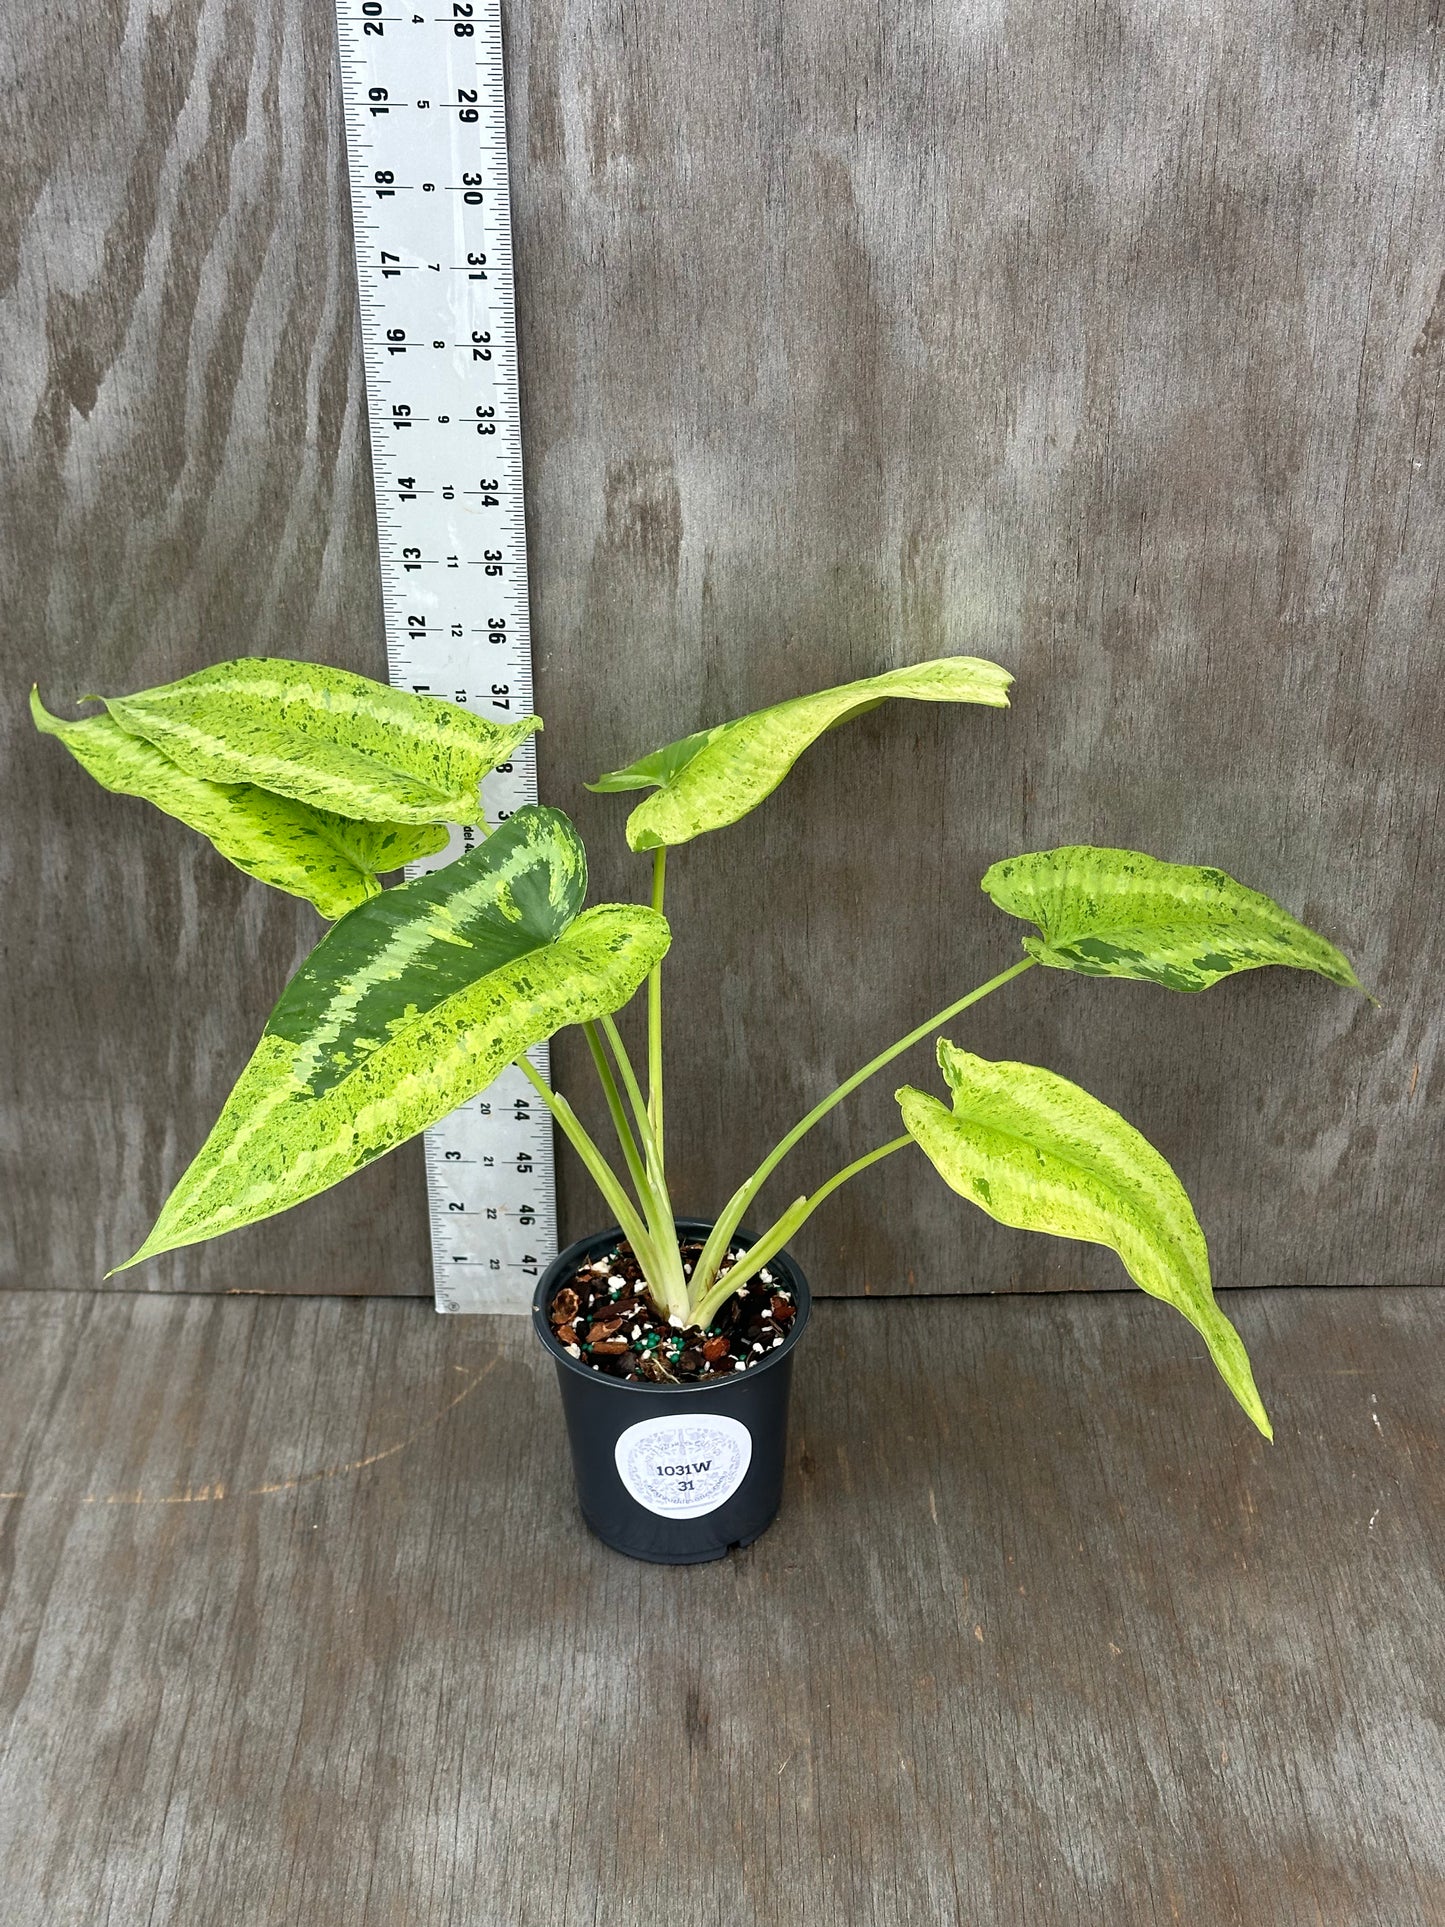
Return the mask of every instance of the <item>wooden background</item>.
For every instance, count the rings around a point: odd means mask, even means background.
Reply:
[[[1033,974],[954,1033],[980,1051],[1047,1062],[1119,1106],[1175,1160],[1211,1236],[1221,1285],[1438,1280],[1442,462],[1435,443],[1445,355],[1445,159],[1439,6],[1406,0],[1201,5],[981,0],[868,12],[836,3],[512,0],[507,19],[543,794],[578,816],[602,896],[643,889],[619,836],[625,800],[585,797],[579,780],[685,731],[792,693],[955,649],[994,655],[1020,678],[1012,714],[884,709],[816,749],[773,805],[674,862],[670,1106],[681,1209],[708,1212],[794,1115],[886,1040],[1011,958],[1018,933],[977,895],[977,875],[1000,854],[1085,838],[1220,864],[1303,914],[1349,951],[1383,1006],[1271,972],[1196,997]],[[32,677],[55,707],[89,689],[130,690],[244,651],[296,654],[384,673],[365,421],[330,0],[62,0],[7,13],[5,163],[0,172],[0,465],[4,494],[4,1282],[85,1287],[137,1243],[318,927],[139,803],[103,796],[24,716]],[[1108,1255],[995,1229],[903,1157],[849,1188],[798,1248],[824,1293],[1034,1289],[1122,1282]],[[420,1158],[413,1146],[295,1215],[125,1276],[120,1287],[422,1293],[429,1283]],[[808,1141],[778,1201],[893,1130],[887,1076]],[[588,1229],[596,1211],[567,1170],[563,1229]],[[585,1091],[571,1042],[557,1051],[561,1086]]]

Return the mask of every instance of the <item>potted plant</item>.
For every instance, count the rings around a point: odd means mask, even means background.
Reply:
[[[1199,1332],[1224,1380],[1260,1431],[1271,1432],[1242,1343],[1214,1300],[1205,1240],[1182,1185],[1162,1156],[1123,1118],[1077,1085],[1038,1065],[982,1060],[941,1033],[974,1004],[1036,966],[1198,992],[1240,971],[1278,963],[1360,988],[1345,955],[1269,899],[1213,868],[1173,864],[1133,851],[1076,845],[997,861],[981,881],[996,907],[1034,927],[1020,957],[919,1024],[814,1103],[707,1223],[676,1220],[667,1189],[661,969],[672,937],[663,912],[667,850],[739,819],[769,795],[816,737],[888,699],[1007,705],[1010,675],[992,662],[954,656],[801,697],[681,739],[590,785],[601,792],[648,791],[626,820],[629,847],[651,855],[650,901],[585,907],[588,866],[578,832],[559,810],[533,805],[488,828],[479,785],[541,723],[533,716],[502,724],[335,669],[275,659],[239,659],[130,697],[104,698],[100,714],[63,722],[32,696],[33,716],[107,788],[143,797],[195,828],[249,875],[310,900],[332,925],[286,987],[215,1125],[128,1265],[275,1214],[333,1185],[482,1091],[508,1064],[519,1064],[594,1182],[613,1223],[559,1255],[537,1282],[533,1324],[557,1367],[583,1515],[607,1543],[640,1558],[681,1563],[714,1557],[761,1534],[779,1505],[791,1357],[809,1318],[809,1289],[787,1242],[837,1188],[877,1161],[917,1149],[952,1188],[1003,1224],[1109,1245],[1142,1289],[1176,1306]],[[900,1134],[862,1154],[755,1233],[741,1229],[764,1182],[819,1119],[911,1046],[932,1035],[947,1096],[900,1087]],[[585,1033],[617,1143],[611,1159],[528,1062],[526,1050],[572,1023]],[[383,875],[445,847],[448,823],[467,826],[477,839],[456,861],[385,889]],[[646,1064],[634,1067],[614,1017],[640,991],[646,995]]]

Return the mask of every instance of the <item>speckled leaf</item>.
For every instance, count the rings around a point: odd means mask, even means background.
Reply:
[[[1002,910],[1037,924],[1042,936],[1024,938],[1024,948],[1041,964],[1088,975],[1148,980],[1179,991],[1199,991],[1236,972],[1271,965],[1285,965],[1315,972],[1344,987],[1361,988],[1347,957],[1265,895],[1248,889],[1218,869],[1168,863],[1137,851],[1071,846],[1014,857],[994,864],[982,878],[982,888]]]
[[[627,823],[628,843],[634,851],[677,844],[739,820],[777,788],[802,753],[822,734],[892,698],[939,702],[966,702],[1006,708],[1011,675],[993,662],[969,657],[952,657],[905,668],[788,701],[674,742],[587,786],[605,792],[654,787],[659,791],[634,809]]]
[[[532,715],[500,726],[443,699],[404,692],[337,668],[273,658],[244,658],[211,667],[175,682],[122,698],[102,698],[115,721],[153,744],[189,774],[216,782],[245,782],[353,819],[404,823],[480,821],[479,787],[482,777],[508,758],[541,723]]]
[[[432,1124],[485,1087],[519,1054],[565,1025],[593,1020],[625,1004],[669,946],[667,923],[643,906],[604,905],[571,916],[579,895],[575,833],[555,811],[520,811],[486,843],[432,876],[398,887],[353,913],[328,934],[281,1000],[208,1139],[174,1190],[149,1237],[129,1264],[273,1215],[324,1190]],[[434,887],[446,879],[452,894],[440,897]],[[520,833],[501,841],[525,817]]]
[[[489,973],[556,940],[580,912],[588,888],[585,850],[574,827],[562,811],[529,805],[516,811],[487,841],[452,864],[379,895],[344,919],[298,970],[273,1010],[267,1029],[298,1046],[297,1073],[315,1096],[347,1078],[363,1059],[402,1029]]]
[[[986,1061],[939,1040],[938,1059],[952,1094],[952,1111],[932,1095],[906,1086],[897,1092],[905,1126],[950,1187],[1005,1225],[1106,1245],[1118,1254],[1130,1275],[1145,1291],[1175,1306],[1203,1336],[1218,1370],[1244,1410],[1267,1437],[1273,1436],[1242,1342],[1214,1301],[1205,1239],[1184,1189],[1168,1163],[1135,1128],[1098,1099],[1055,1073],[1026,1063]]]
[[[449,839],[446,825],[366,822],[345,818],[328,811],[314,810],[313,814],[323,822],[327,831],[358,868],[373,876],[394,872],[445,849]]]
[[[206,837],[224,858],[250,876],[314,904],[324,917],[335,920],[379,891],[376,872],[397,868],[444,847],[448,833],[442,826],[358,823],[246,784],[219,784],[187,774],[143,738],[134,736],[105,714],[71,722],[49,714],[33,691],[30,706],[38,730],[57,738],[105,789],[145,799]]]

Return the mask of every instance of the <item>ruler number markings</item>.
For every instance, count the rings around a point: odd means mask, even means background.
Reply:
[[[500,12],[498,0],[336,1],[390,680],[398,687],[443,697],[499,721],[531,710],[532,684]],[[443,1311],[523,1309],[556,1244],[551,1122],[521,1073],[510,1069],[489,1090],[426,1133],[426,1157],[437,1306]],[[536,797],[535,752],[530,741],[482,785],[487,817],[493,825]],[[449,849],[411,873],[449,860],[476,841],[471,830],[454,832]],[[545,1044],[528,1053],[536,1069],[549,1074]]]

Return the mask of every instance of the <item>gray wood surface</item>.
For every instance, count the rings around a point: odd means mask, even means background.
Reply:
[[[584,797],[578,780],[681,732],[800,690],[952,649],[995,654],[1020,676],[1012,715],[882,710],[816,749],[772,806],[675,863],[671,1113],[680,1209],[708,1213],[793,1116],[884,1041],[1006,961],[1016,938],[974,887],[997,855],[1084,838],[1221,863],[1348,947],[1384,1008],[1271,973],[1199,998],[1033,977],[967,1027],[975,1049],[1049,1062],[1119,1106],[1173,1158],[1197,1200],[1225,1284],[1424,1283],[1441,1276],[1439,1088],[1442,483],[1436,426],[1445,358],[1445,137],[1436,11],[1404,0],[1238,6],[926,4],[884,16],[819,0],[698,6],[514,0],[506,12],[544,793],[579,817],[604,895],[643,887],[620,851],[620,800]],[[246,649],[310,655],[379,674],[383,655],[329,0],[179,0],[168,8],[60,3],[6,14],[8,100],[0,190],[0,486],[4,486],[6,1069],[3,1277],[26,1286],[91,1279],[138,1240],[212,1116],[314,925],[132,802],[102,797],[22,716],[32,674],[55,704],[93,687],[134,688]],[[898,1160],[843,1193],[800,1250],[821,1292],[973,1291],[1113,1283],[1112,1259],[997,1232]],[[419,1158],[411,1150],[288,1220],[152,1266],[125,1287],[419,1292],[428,1286]],[[891,1132],[887,1078],[815,1135],[774,1202]],[[584,1230],[596,1213],[569,1172],[563,1229]],[[560,1081],[582,1101],[583,1055],[563,1041]]]
[[[186,1927],[216,1919],[235,1927],[712,1927],[790,1921],[805,1927],[1075,1926],[1438,1927],[1445,1921],[1445,1681],[1441,1291],[1245,1293],[1235,1302],[1278,1425],[1273,1449],[1246,1429],[1181,1321],[1135,1294],[821,1307],[800,1351],[784,1512],[757,1546],[715,1567],[669,1570],[628,1563],[590,1538],[573,1510],[555,1384],[529,1332],[510,1319],[442,1320],[406,1301],[0,1294],[0,1491],[0,1570],[0,1882],[6,1927]]]

